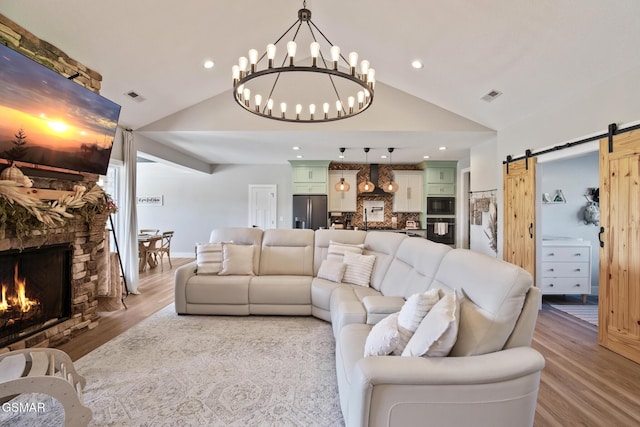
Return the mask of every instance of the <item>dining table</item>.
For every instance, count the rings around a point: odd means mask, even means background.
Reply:
[[[140,234],[138,236],[139,262],[139,272],[142,272],[146,270],[147,266],[151,269],[157,267],[157,260],[154,256],[155,250],[161,245],[162,235]]]

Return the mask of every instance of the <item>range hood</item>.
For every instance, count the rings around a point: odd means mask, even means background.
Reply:
[[[379,164],[370,164],[370,175],[369,173],[370,178],[369,180],[374,184],[374,188],[372,192],[365,193],[361,193],[362,196],[373,195],[387,195],[391,194],[386,192],[381,188],[379,186]]]

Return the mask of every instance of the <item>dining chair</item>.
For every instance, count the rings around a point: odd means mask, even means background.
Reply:
[[[140,229],[140,234],[154,235],[158,235],[159,233],[159,229]]]
[[[140,258],[139,271],[142,272],[145,270],[147,265],[151,268],[157,267],[158,252],[161,246],[162,236],[152,236],[151,237],[147,237],[138,240],[139,244],[139,254]]]
[[[159,262],[161,266],[161,271],[163,271],[163,258],[166,253],[171,269],[172,265],[170,257],[170,252],[171,240],[175,231],[167,231],[162,233],[162,243],[157,252],[156,253],[159,258]]]

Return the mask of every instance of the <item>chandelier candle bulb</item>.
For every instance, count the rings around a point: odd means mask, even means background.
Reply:
[[[255,97],[255,107],[256,111],[260,112],[260,105],[262,101],[262,97],[260,94],[256,94]]]
[[[301,104],[297,104],[296,107],[296,119],[299,120],[300,120],[300,115],[302,111],[302,106]]]
[[[256,71],[256,65],[258,61],[258,52],[256,49],[252,49],[248,52],[250,67],[250,72],[253,73]]]
[[[273,44],[269,44],[268,43],[267,48],[268,68],[273,68],[273,63],[277,50],[276,46]]]
[[[239,62],[240,74],[241,78],[245,76],[247,69],[248,63],[248,59],[245,57],[243,56],[239,58]]]
[[[317,66],[317,60],[320,50],[320,44],[317,42],[312,42],[310,45],[310,51],[312,59],[312,66],[315,67]]]
[[[366,83],[366,78],[367,78],[370,65],[369,61],[365,60],[364,59],[361,63],[361,72],[362,78]]]
[[[234,65],[233,67],[232,65],[232,74],[234,85],[237,84],[237,83],[240,78],[240,70],[238,65]]]
[[[348,98],[349,114],[353,114],[353,111],[355,103],[355,99],[353,96],[349,96]]]
[[[244,100],[246,105],[249,106],[250,100],[250,90],[249,88],[245,88],[243,92],[243,94]]]
[[[333,69],[336,70],[338,69],[338,62],[340,58],[340,48],[337,46],[332,46],[330,50],[331,58],[332,56],[333,65]]]
[[[272,111],[274,102],[273,99],[269,99],[267,102],[267,112],[270,117],[272,115]]]
[[[337,100],[336,102],[336,106],[338,117],[341,117],[342,109],[342,104],[340,100]]]
[[[314,116],[316,108],[315,104],[311,104],[309,105],[310,119],[313,120],[314,120]]]
[[[284,102],[280,104],[281,112],[282,119],[283,118],[285,118],[287,105]]]
[[[287,43],[287,49],[288,55],[290,59],[290,66],[294,66],[294,60],[296,52],[297,46],[296,42],[292,41],[291,41]]]
[[[349,55],[349,59],[350,71],[352,76],[355,76],[356,72],[356,68],[358,63],[358,56],[357,52],[351,52]]]
[[[323,105],[324,118],[327,120],[330,107],[329,103],[326,103],[326,101]]]
[[[367,77],[367,82],[372,89],[375,83],[375,69],[371,68],[368,70]]]
[[[357,94],[359,109],[362,109],[364,105],[364,100],[365,96],[364,91],[359,91]]]

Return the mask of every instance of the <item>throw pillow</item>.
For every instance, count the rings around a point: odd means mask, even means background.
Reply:
[[[397,321],[399,313],[393,313],[383,319],[373,326],[366,339],[364,353],[364,357],[375,356],[383,356],[391,354],[397,346],[399,337],[397,326]]]
[[[347,244],[331,241],[328,248],[327,260],[331,260],[336,261],[343,262],[343,257],[346,252],[361,254],[364,248],[364,244]]]
[[[196,243],[196,255],[197,275],[214,275],[220,273],[222,262],[222,243]]]
[[[369,286],[370,278],[376,258],[375,255],[363,255],[350,252],[345,252],[344,257],[344,264],[346,264],[346,268],[343,279],[343,282],[350,283],[361,286],[367,287]]]
[[[456,342],[458,329],[460,305],[458,293],[454,292],[444,295],[438,302],[427,314],[422,321],[402,353],[402,356],[423,356],[442,357],[447,356]]]
[[[424,293],[420,293],[412,295],[405,302],[399,313],[398,322],[399,342],[398,346],[393,353],[400,356],[420,324],[429,311],[433,308],[440,299],[440,295],[437,289],[433,289]]]
[[[346,269],[346,265],[342,262],[335,261],[329,260],[324,260],[321,265],[318,272],[317,277],[328,280],[334,282],[340,283],[342,280]]]
[[[218,275],[254,275],[253,266],[254,245],[225,244],[223,246],[223,252],[222,268]]]

